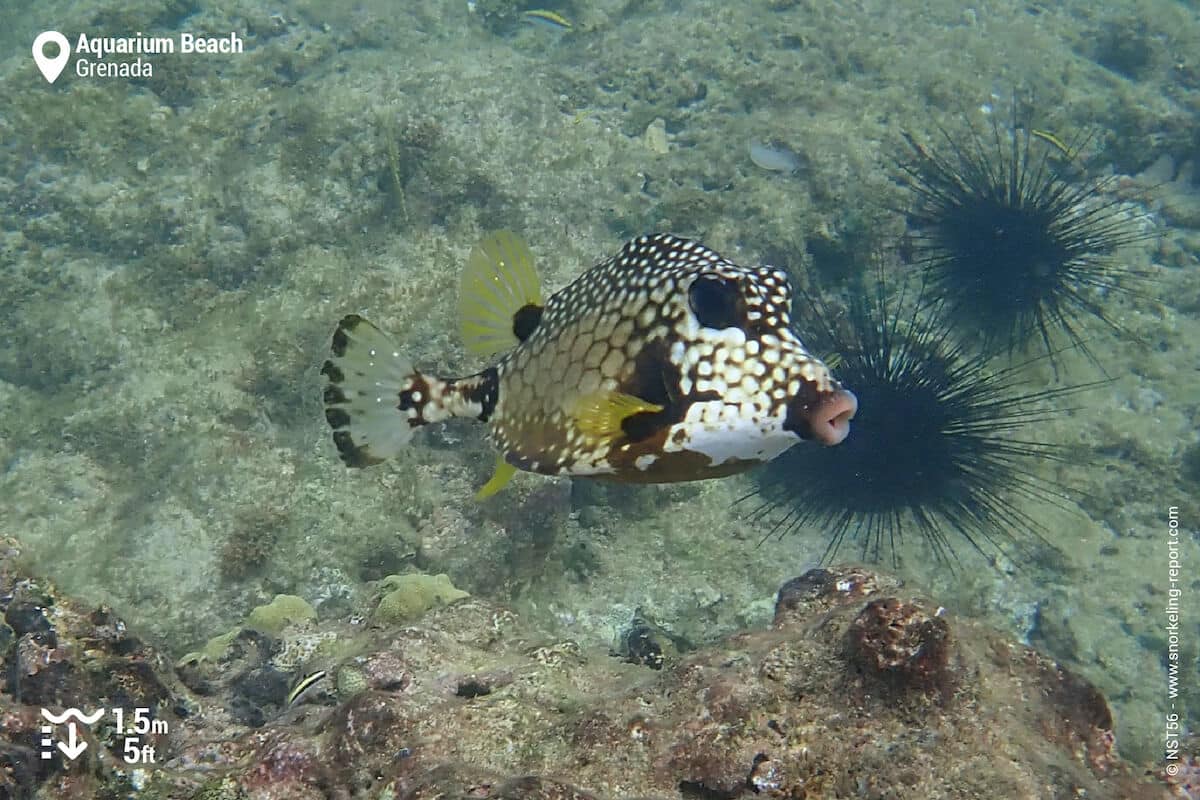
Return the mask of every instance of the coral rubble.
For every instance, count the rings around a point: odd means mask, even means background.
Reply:
[[[815,569],[781,587],[771,627],[739,632],[716,644],[677,655],[656,670],[548,638],[511,612],[473,597],[432,609],[410,626],[306,622],[270,634],[245,628],[216,659],[192,661],[179,671],[136,638],[107,609],[91,610],[22,575],[12,559],[18,547],[8,542],[0,569],[6,628],[0,735],[0,797],[127,797],[262,800],[493,798],[544,800],[623,798],[850,797],[1171,797],[1169,787],[1137,772],[1117,754],[1107,701],[1088,682],[1034,651],[976,623],[955,618],[889,576],[854,568]],[[158,763],[135,769],[124,761],[121,733],[99,724],[85,734],[87,754],[75,761],[38,758],[38,707],[144,706],[167,725],[153,738]],[[309,702],[288,704],[279,656],[315,630],[323,637],[355,639],[358,647],[333,669],[335,689]]]

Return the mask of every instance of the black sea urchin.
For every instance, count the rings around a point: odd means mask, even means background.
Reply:
[[[924,538],[941,561],[954,554],[952,533],[987,555],[1043,541],[1039,524],[1013,501],[1032,499],[1063,503],[1062,489],[1027,474],[1036,460],[1063,458],[1062,448],[1044,443],[1032,434],[1038,425],[1065,411],[1056,401],[1082,390],[1086,385],[1038,390],[1023,389],[1018,372],[1026,363],[992,371],[986,355],[968,353],[952,339],[941,303],[928,301],[927,287],[912,302],[887,303],[881,283],[878,292],[855,295],[840,318],[812,295],[801,294],[806,344],[817,353],[836,353],[836,376],[859,397],[859,408],[850,437],[834,448],[794,448],[755,473],[757,489],[742,501],[757,497],[760,503],[751,518],[773,522],[767,537],[813,524],[830,537],[824,560],[832,559],[848,537],[857,544],[863,560],[877,560],[886,545],[895,561],[902,534],[911,529]]]
[[[961,140],[943,131],[943,148],[927,149],[909,137],[913,156],[900,165],[917,200],[908,215],[918,260],[924,267],[933,295],[945,299],[950,319],[958,327],[981,333],[986,350],[1005,346],[1010,353],[1038,340],[1047,355],[1053,355],[1052,333],[1059,330],[1095,362],[1085,345],[1079,319],[1089,314],[1116,330],[1120,327],[1100,303],[1104,292],[1123,289],[1122,279],[1144,277],[1144,273],[1120,264],[1113,258],[1120,248],[1146,236],[1131,225],[1120,200],[1108,193],[1110,180],[1089,180],[1066,175],[1055,165],[1064,160],[1068,171],[1076,168],[1081,141],[1068,146],[1050,134],[1029,129],[1005,130],[993,119],[990,136],[973,131]]]

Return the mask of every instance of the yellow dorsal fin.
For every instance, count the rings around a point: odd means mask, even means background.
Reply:
[[[497,493],[506,486],[518,469],[506,461],[502,454],[498,454],[495,469],[492,476],[475,494],[475,499],[481,501]]]
[[[522,308],[542,306],[541,292],[532,254],[523,239],[508,231],[496,231],[489,234],[474,247],[461,277],[458,304],[460,331],[464,344],[471,353],[482,356],[491,356],[515,347],[519,342],[514,330],[514,317]]]
[[[652,413],[662,411],[663,407],[641,399],[635,396],[614,391],[602,391],[581,397],[574,407],[573,416],[577,426],[583,434],[594,441],[603,442],[611,441],[622,434],[621,422],[638,413]]]

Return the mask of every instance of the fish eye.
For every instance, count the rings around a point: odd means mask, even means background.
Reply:
[[[690,287],[688,295],[690,307],[701,325],[708,328],[722,329],[739,326],[740,318],[738,306],[740,295],[736,281],[731,279],[723,279],[701,276],[696,279]]]

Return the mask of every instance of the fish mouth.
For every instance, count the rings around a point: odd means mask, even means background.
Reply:
[[[859,408],[857,398],[851,391],[840,389],[818,393],[801,392],[789,405],[784,428],[794,432],[803,439],[815,441],[823,445],[832,446],[841,443],[850,432],[850,423]]]

